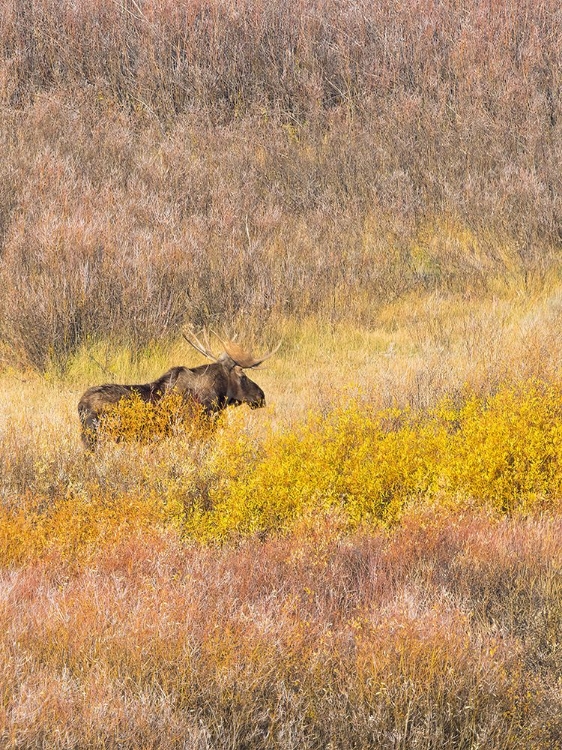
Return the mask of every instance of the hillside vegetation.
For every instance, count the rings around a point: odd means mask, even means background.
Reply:
[[[152,340],[172,336],[187,322],[270,330],[283,318],[317,317],[372,326],[384,304],[427,293],[496,294],[505,286],[540,285],[557,264],[561,226],[561,69],[562,27],[558,2],[432,2],[293,0],[263,3],[234,0],[167,2],[144,0],[7,0],[0,11],[0,241],[2,245],[0,335],[9,356],[43,370],[53,363],[60,369],[82,343],[110,339],[138,350]]]
[[[560,256],[562,236],[562,14],[555,0],[474,2],[423,0],[6,0],[0,4],[0,624],[0,746],[10,748],[293,750],[551,750],[562,747],[562,519],[562,286]],[[151,382],[172,366],[203,362],[179,335],[188,326],[238,338],[257,354],[282,345],[264,367],[247,372],[266,391],[265,409],[231,408],[217,420],[203,419],[172,397],[156,406],[132,399],[107,415],[96,452],[83,450],[76,406],[85,388],[105,382]]]

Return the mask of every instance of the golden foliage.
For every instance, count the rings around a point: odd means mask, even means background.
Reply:
[[[433,738],[483,737],[491,749],[551,748],[560,731],[559,712],[550,711],[559,693],[560,572],[562,385],[528,380],[485,397],[442,400],[432,409],[377,409],[357,399],[268,430],[254,430],[248,409],[231,410],[213,431],[196,422],[178,422],[178,412],[131,399],[107,418],[119,443],[104,438],[95,454],[82,451],[63,429],[57,440],[49,430],[27,435],[24,421],[14,421],[0,444],[3,473],[0,477],[0,649],[6,658],[0,681],[6,699],[0,720],[15,739],[10,747],[33,747],[39,735],[49,746],[109,747],[117,735],[123,747],[245,744],[248,748],[285,747],[277,738],[289,734],[305,749],[311,735],[334,747],[344,735],[355,746],[378,747],[378,738],[402,733],[404,747]],[[138,429],[146,420],[155,431],[149,435]]]
[[[217,427],[191,404],[181,404],[174,395],[153,406],[135,398],[124,401],[104,420],[104,433],[114,439],[136,439],[136,444],[103,441],[100,452],[62,470],[60,455],[31,466],[14,464],[10,471],[20,471],[28,489],[0,508],[0,548],[3,562],[37,558],[53,549],[76,560],[109,538],[117,540],[137,529],[173,527],[187,538],[213,542],[254,535],[285,533],[296,528],[312,528],[320,518],[331,518],[341,532],[364,526],[391,526],[413,509],[430,505],[454,510],[471,506],[499,514],[529,512],[558,506],[562,491],[562,386],[529,380],[517,386],[505,386],[486,399],[468,395],[459,406],[446,399],[430,410],[373,410],[355,399],[325,414],[314,413],[290,427],[271,429],[260,438],[243,428],[248,411],[233,412]]]
[[[145,401],[134,391],[129,398],[122,399],[104,411],[100,430],[104,436],[115,441],[129,441],[133,440],[144,443],[176,435],[189,436],[190,439],[198,439],[208,436],[213,429],[216,419],[206,414],[202,406],[193,400],[183,398],[179,392],[171,391],[154,403]]]
[[[559,501],[562,488],[562,390],[557,386],[528,382],[516,387],[505,387],[489,398],[469,397],[460,408],[445,400],[426,414],[401,409],[372,412],[355,401],[324,416],[313,415],[295,428],[267,436],[256,455],[249,456],[243,441],[227,444],[228,460],[216,470],[217,479],[210,492],[210,510],[187,518],[191,534],[207,539],[223,538],[233,534],[287,531],[304,518],[333,513],[344,520],[348,530],[365,523],[391,525],[413,504],[436,502],[455,507],[471,504],[499,512],[531,511]],[[221,451],[220,437],[214,451]]]

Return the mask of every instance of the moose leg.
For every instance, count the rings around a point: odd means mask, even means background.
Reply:
[[[99,420],[97,412],[80,412],[81,430],[81,438],[85,448],[90,451],[94,451],[97,445]]]

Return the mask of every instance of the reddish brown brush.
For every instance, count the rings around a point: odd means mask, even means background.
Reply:
[[[427,517],[414,520],[394,538],[379,534],[342,539],[319,527],[317,535],[248,542],[233,550],[183,545],[176,536],[152,530],[101,550],[85,568],[51,559],[1,573],[0,646],[4,655],[0,677],[4,695],[2,723],[6,747],[232,748],[274,750],[334,748],[471,748],[481,742],[489,750],[549,750],[559,746],[562,719],[559,709],[559,676],[562,665],[558,636],[561,626],[560,519],[490,521],[483,516]]]
[[[479,3],[312,0],[148,2],[4,0],[0,14],[0,244],[0,336],[13,355],[43,371],[53,363],[62,368],[83,343],[108,337],[137,351],[186,323],[218,322],[224,325],[248,317],[260,326],[307,315],[372,325],[382,304],[411,293],[496,293],[498,276],[525,285],[541,280],[554,262],[560,231],[559,133],[562,116],[560,92],[562,31],[557,0]]]

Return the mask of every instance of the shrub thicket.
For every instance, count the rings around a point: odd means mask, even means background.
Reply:
[[[7,0],[0,11],[0,268],[0,338],[12,354],[42,370],[52,361],[60,367],[85,340],[108,338],[138,347],[174,332],[186,321],[273,326],[284,316],[314,315],[372,323],[381,304],[415,291],[486,291],[494,277],[541,278],[552,263],[560,242],[560,57],[562,26],[556,0],[459,4],[455,1],[414,3],[281,0],[265,3],[225,1],[148,2]]]
[[[215,425],[179,408],[173,397],[162,401],[156,409],[136,398],[125,401],[106,418],[107,437],[120,442],[102,441],[95,455],[84,454],[77,445],[70,451],[69,440],[39,433],[23,439],[18,430],[5,430],[0,455],[5,469],[0,488],[0,562],[7,564],[35,559],[51,552],[76,560],[87,559],[91,551],[134,530],[144,533],[154,526],[177,529],[186,539],[221,543],[256,535],[278,535],[300,528],[311,528],[322,519],[330,519],[343,534],[364,527],[391,527],[413,508],[434,506],[462,511],[476,508],[498,516],[553,510],[558,513],[562,494],[562,397],[559,386],[530,381],[522,386],[501,388],[488,398],[471,397],[457,407],[448,398],[426,413],[395,409],[378,412],[356,402],[257,437],[244,426],[248,416],[243,409]]]
[[[255,540],[221,549],[182,545],[175,534],[151,528],[140,535],[129,527],[118,540],[110,536],[85,567],[52,555],[39,564],[1,571],[0,645],[3,655],[0,682],[4,697],[0,721],[0,735],[5,748],[195,748],[267,750],[346,748],[473,748],[480,745],[494,750],[555,749],[562,730],[559,702],[561,591],[560,519],[493,521],[484,515],[422,514],[404,525],[396,535],[360,534],[343,540],[326,526],[315,535],[296,534],[257,545]]]

